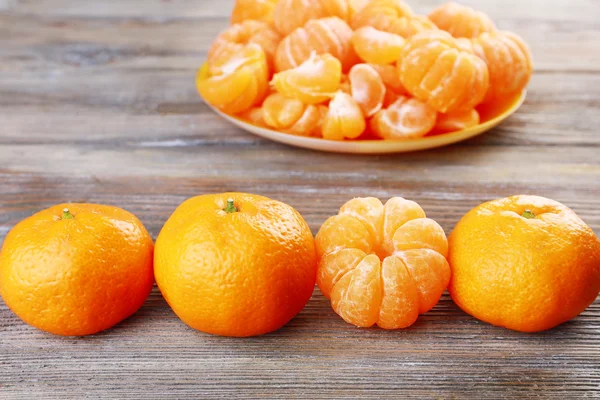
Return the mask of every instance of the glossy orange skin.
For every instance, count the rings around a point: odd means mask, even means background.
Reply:
[[[470,7],[458,4],[454,2],[449,2],[438,7],[428,15],[429,19],[436,24],[437,27],[448,32],[455,37],[475,38],[486,32],[491,32],[495,30],[495,25],[488,15],[482,12],[477,11]]]
[[[552,328],[575,317],[585,310],[595,299],[600,291],[600,241],[589,227],[570,209],[558,202],[542,197],[521,195],[487,202],[471,210],[458,222],[449,239],[449,259],[453,275],[448,289],[455,303],[469,314],[485,322],[523,332],[535,332]],[[528,219],[521,215],[529,209],[536,217]]]
[[[41,330],[59,335],[70,336],[90,335],[108,329],[136,312],[148,297],[154,283],[153,270],[153,241],[143,225],[134,215],[120,208],[104,205],[72,203],[56,205],[33,215],[18,223],[6,236],[0,255],[0,292],[7,306],[25,322]],[[62,219],[63,208],[67,208],[74,217],[70,219]]]
[[[155,262],[156,281],[164,297],[175,313],[190,327],[212,334],[240,337],[260,335],[279,329],[301,311],[312,295],[316,278],[316,261],[314,239],[308,226],[298,212],[288,205],[262,196],[242,193],[224,193],[199,196],[189,199],[179,206],[164,225],[156,241]],[[224,212],[229,198],[233,199],[238,211],[231,213]]]

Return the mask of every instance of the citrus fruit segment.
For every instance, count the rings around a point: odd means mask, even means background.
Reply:
[[[241,51],[242,46],[250,43],[254,43],[260,46],[264,51],[269,63],[272,61],[281,38],[279,34],[264,22],[252,20],[246,20],[242,22],[232,25],[218,35],[211,46],[208,53],[208,61],[221,57],[223,52],[231,51],[232,48]]]
[[[275,71],[281,71],[296,67],[300,65],[310,57],[313,52],[320,54],[328,53],[340,60],[343,68],[346,72],[356,61],[357,57],[351,45],[352,30],[345,21],[337,17],[329,17],[309,21],[303,27],[299,27],[281,40],[277,49],[275,56]]]
[[[384,205],[376,198],[358,198],[349,201],[340,210],[339,214],[327,220],[316,235],[317,256],[319,260],[317,283],[326,297],[331,299],[332,308],[346,321],[360,327],[367,327],[376,324],[385,329],[395,329],[407,327],[417,319],[418,314],[426,312],[436,304],[447,285],[450,278],[450,271],[446,258],[448,246],[444,232],[438,224],[426,217],[419,204],[400,198],[392,198]]]
[[[381,275],[383,285],[383,295],[377,325],[385,329],[397,329],[407,327],[411,325],[417,320],[419,313],[419,295],[418,290],[409,272],[403,262],[399,257],[393,255],[383,259]]]
[[[56,205],[35,214],[18,223],[7,234],[0,253],[0,292],[7,306],[25,322],[43,331],[66,336],[80,336],[93,334],[109,328],[135,313],[144,303],[151,291],[154,282],[153,271],[153,243],[151,237],[142,224],[134,215],[120,208],[105,205],[72,203]]]
[[[272,128],[303,136],[314,136],[319,133],[321,122],[326,111],[326,107],[321,105],[307,105],[296,99],[285,97],[279,93],[273,93],[267,97],[263,103],[262,109],[264,121],[266,125]]]
[[[393,239],[395,233],[398,229],[409,221],[413,220],[426,218],[426,215],[422,208],[416,202],[399,197],[393,197],[385,203],[383,214],[382,229],[382,251],[389,254],[393,253],[394,249]]]
[[[427,104],[416,99],[403,96],[399,96],[397,100],[387,108],[381,110],[374,115],[370,122],[370,128],[376,135],[384,139],[412,139],[422,137],[431,131],[435,125],[437,114],[435,110]]]
[[[256,126],[263,127],[267,127],[267,124],[265,123],[263,111],[262,107],[253,107],[238,114],[241,119],[250,123]]]
[[[449,240],[449,250],[452,275],[449,291],[456,304],[467,313],[485,322],[523,332],[535,332],[552,328],[577,316],[593,303],[600,291],[600,241],[591,228],[566,206],[553,200],[536,196],[519,195],[492,201],[479,205],[464,215],[454,228]]]
[[[470,7],[458,4],[454,2],[450,2],[440,6],[432,11],[428,16],[429,18],[438,28],[448,32],[455,37],[475,38],[486,32],[490,32],[495,30],[495,25],[488,15],[482,12],[477,11]]]
[[[371,254],[366,256],[354,269],[346,273],[333,287],[331,293],[331,303],[333,310],[346,321],[359,327],[369,327],[378,322],[380,306],[382,298],[381,273],[380,259],[375,255]]]
[[[154,264],[157,284],[166,301],[181,320],[194,329],[213,334],[241,337],[260,335],[280,328],[300,312],[310,298],[314,288],[317,265],[314,240],[309,227],[299,213],[287,204],[260,196],[243,193],[224,193],[199,196],[187,200],[177,208],[164,225],[157,237]]]
[[[362,27],[370,26],[378,30],[395,34],[407,38],[415,34],[426,30],[437,29],[434,23],[426,17],[420,16],[415,16],[409,6],[401,0],[373,0],[366,5],[358,12],[353,17],[351,23],[352,28],[356,30]]]
[[[305,26],[309,21],[328,17],[338,17],[344,21],[348,20],[350,11],[348,1],[346,0],[279,0],[275,8],[274,17],[274,24],[277,30],[283,35],[288,35],[298,28]]]
[[[274,9],[279,0],[236,0],[230,19],[231,24],[235,24],[240,23],[246,20],[255,20],[265,22],[271,25],[273,22]]]
[[[298,99],[307,104],[315,104],[324,102],[332,97],[339,88],[341,79],[341,65],[338,59],[328,54],[318,55],[314,52],[310,57],[299,66],[292,69],[280,72],[275,74],[271,82],[277,91],[286,97]]]
[[[366,127],[365,118],[358,103],[351,96],[339,90],[329,104],[329,109],[323,121],[322,132],[323,138],[330,140],[334,140],[355,139],[363,133]]]
[[[488,67],[479,57],[460,49],[453,37],[445,31],[429,31],[414,36],[407,40],[402,56],[398,64],[400,78],[405,88],[415,97],[425,102],[438,111],[444,113],[456,110],[473,108],[482,101],[489,87]]]
[[[319,233],[321,234],[320,239],[316,243],[317,256],[320,258],[326,254],[346,248],[357,249],[369,254],[376,246],[376,242],[365,225],[358,219],[352,215],[344,214],[329,217],[320,228]]]
[[[436,124],[434,130],[437,132],[450,132],[457,131],[473,127],[480,123],[480,117],[478,112],[474,108],[469,110],[452,112],[444,114],[438,114]]]
[[[428,249],[421,249],[419,250],[408,250],[395,253],[395,256],[401,259],[408,271],[417,289],[419,301],[419,313],[425,313],[435,306],[449,283],[451,272],[449,265],[445,257],[435,251]]]
[[[355,51],[360,59],[368,63],[381,64],[388,64],[397,61],[400,56],[404,43],[404,39],[399,35],[378,30],[369,26],[358,28],[352,35],[352,44]]]
[[[509,32],[493,32],[484,34],[472,41],[475,53],[485,61],[488,67],[490,84],[489,89],[483,102],[488,103],[500,99],[509,97],[520,92],[527,86],[532,74],[532,61],[530,52],[527,46],[519,36]]]
[[[256,44],[250,44],[242,47],[240,51],[224,52],[217,58],[212,60],[199,69],[196,78],[196,85],[199,93],[205,101],[217,107],[228,114],[235,114],[241,112],[262,101],[268,89],[268,67],[264,51]]]
[[[297,99],[287,98],[279,93],[273,93],[266,98],[262,106],[265,123],[272,128],[280,129],[284,129],[288,128],[301,118],[304,113],[306,106],[303,102]]]
[[[325,255],[320,259],[318,271],[318,278],[321,283],[320,289],[325,297],[330,298],[331,288],[348,272],[355,269],[358,264],[368,255],[362,250],[354,248],[345,249],[335,250]]]
[[[367,64],[357,64],[351,68],[348,75],[350,86],[351,94],[353,98],[359,105],[365,117],[370,117],[381,109],[384,100],[386,89],[380,76],[374,68]]]

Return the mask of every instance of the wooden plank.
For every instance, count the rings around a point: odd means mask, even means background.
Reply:
[[[258,193],[287,202],[299,210],[315,234],[323,222],[352,196],[402,196],[418,201],[448,234],[463,214],[482,201],[518,193],[545,195],[569,205],[600,235],[600,137],[596,131],[600,123],[600,2],[595,0],[549,1],[545,0],[460,1],[490,13],[501,28],[515,30],[531,44],[537,68],[524,106],[496,130],[460,144],[427,152],[373,157],[317,153],[272,143],[243,132],[220,119],[200,100],[193,86],[194,74],[214,36],[226,26],[233,0],[107,0],[102,2],[73,0],[0,0],[0,245],[12,225],[42,208],[65,201],[92,202],[119,205],[137,214],[155,238],[173,209],[187,198],[198,194],[236,190]],[[407,330],[356,329],[340,320],[318,289],[300,315],[276,333],[243,340],[210,336],[192,330],[178,320],[156,288],[138,314],[104,333],[84,338],[58,338],[25,325],[0,302],[0,399],[129,398],[330,398],[483,399],[516,398],[572,399],[597,398],[600,392],[600,298],[579,317],[547,333],[521,334],[483,324],[460,311],[446,293],[438,305]],[[430,10],[442,0],[409,1],[419,13]]]
[[[105,18],[28,16],[0,16],[0,32],[4,31],[5,35],[0,35],[0,57],[15,58],[19,61],[28,60],[48,63],[54,67],[60,65],[82,67],[119,62],[136,62],[153,61],[155,67],[173,68],[181,65],[181,58],[197,57],[196,64],[201,62],[214,37],[227,26],[226,18],[175,19],[171,20],[150,19]],[[532,49],[536,70],[541,71],[599,71],[600,56],[596,50],[600,44],[600,28],[595,20],[591,21],[562,19],[557,21],[541,19],[524,20],[509,19],[500,22],[500,28],[515,31],[525,39]],[[32,29],[40,34],[31,35]]]

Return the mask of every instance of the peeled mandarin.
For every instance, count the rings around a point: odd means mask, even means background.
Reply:
[[[397,61],[400,56],[404,44],[404,40],[401,36],[391,33],[381,31],[369,26],[365,26],[356,30],[352,36],[352,44],[355,51],[360,59],[368,63],[381,64],[388,64]]]
[[[466,129],[478,125],[480,122],[480,116],[476,109],[468,109],[470,110],[456,111],[444,114],[438,114],[436,124],[434,129],[438,132],[451,132]]]
[[[271,82],[278,92],[287,97],[297,99],[306,104],[316,104],[324,102],[332,97],[339,88],[341,79],[341,65],[338,59],[328,54],[318,55],[314,53],[298,67],[284,71],[275,74]]]
[[[403,96],[399,96],[398,100],[385,109],[381,110],[371,119],[370,124],[371,130],[378,136],[384,139],[412,139],[422,137],[431,131],[435,125],[437,114],[435,110],[426,104],[416,99]]]
[[[374,68],[367,64],[357,64],[351,68],[348,76],[350,84],[351,96],[359,105],[365,117],[370,117],[380,110],[384,100],[386,89],[380,76]]]
[[[277,30],[283,35],[289,35],[294,30],[303,26],[309,21],[322,18],[335,16],[345,21],[349,19],[349,5],[347,0],[279,0],[275,8],[274,15],[274,24]]]
[[[351,44],[352,30],[345,21],[337,17],[329,17],[309,21],[302,27],[296,29],[287,36],[280,42],[275,55],[275,71],[281,71],[293,68],[298,66],[308,59],[313,52],[320,54],[328,53],[339,59],[345,72],[358,60]]]
[[[518,36],[509,32],[493,32],[491,33],[485,33],[476,39],[472,40],[474,52],[485,61],[488,67],[490,84],[489,89],[484,100],[487,103],[519,93],[526,87],[531,77],[533,68],[531,54],[525,42]]]
[[[408,94],[401,81],[398,72],[397,67],[391,64],[370,64],[379,74],[388,92],[392,91],[397,94]]]
[[[265,54],[259,45],[250,43],[237,51],[225,52],[217,58],[212,60],[199,70],[196,79],[197,90],[204,100],[229,114],[236,114],[262,102],[268,90],[268,68]]]
[[[407,4],[400,0],[373,0],[366,5],[352,17],[351,25],[354,30],[366,26],[370,26],[376,29],[387,32],[396,34],[406,38],[423,31],[433,29],[437,29],[434,23],[430,21],[427,17],[419,16],[415,16],[412,10]]]
[[[450,269],[446,258],[448,254],[448,243],[443,229],[434,221],[426,217],[421,207],[416,203],[396,196],[383,204],[377,198],[356,198],[346,203],[336,216],[330,218],[323,224],[316,237],[316,245],[319,262],[317,273],[317,283],[323,294],[330,299],[333,310],[347,322],[360,327],[368,327],[376,324],[385,329],[397,329],[409,326],[415,322],[419,314],[427,312],[438,302],[450,279]]]
[[[358,103],[351,96],[346,93],[338,91],[329,104],[329,108],[323,122],[322,131],[323,138],[330,140],[334,140],[355,139],[363,133],[366,127],[365,119]]]
[[[444,113],[456,110],[472,108],[481,103],[489,87],[488,66],[478,57],[460,48],[453,37],[446,32],[437,30],[420,33],[407,40],[398,64],[399,76],[404,87],[415,97],[425,102],[438,111]]]
[[[470,7],[458,4],[454,2],[450,2],[440,6],[431,12],[428,16],[431,21],[439,28],[450,33],[453,37],[459,37],[474,38],[486,32],[490,32],[495,30],[495,25],[488,15],[482,12],[477,11]]]
[[[279,0],[236,0],[231,16],[230,20],[232,24],[240,23],[246,20],[255,20],[265,22],[269,24],[273,24],[273,16],[275,7]]]
[[[321,122],[324,116],[326,107],[321,105],[307,105],[296,99],[291,98],[287,98],[277,92],[268,96],[263,103],[262,110],[265,124],[269,127],[303,136],[313,136],[319,133]]]
[[[246,20],[242,22],[231,26],[218,35],[208,52],[208,61],[220,57],[223,52],[231,50],[231,48],[240,49],[245,45],[251,43],[257,44],[262,48],[266,55],[268,61],[271,62],[275,54],[276,50],[281,38],[279,34],[264,22],[252,20]]]

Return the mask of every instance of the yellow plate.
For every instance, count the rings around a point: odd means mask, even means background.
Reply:
[[[253,134],[278,142],[293,146],[329,152],[365,154],[379,154],[409,152],[434,148],[456,143],[471,138],[495,127],[516,111],[527,97],[525,91],[501,104],[497,104],[492,107],[478,107],[482,122],[474,127],[454,132],[410,140],[371,140],[335,141],[309,137],[298,136],[256,126],[237,118],[226,114],[209,104],[212,109],[218,114],[235,125]]]

